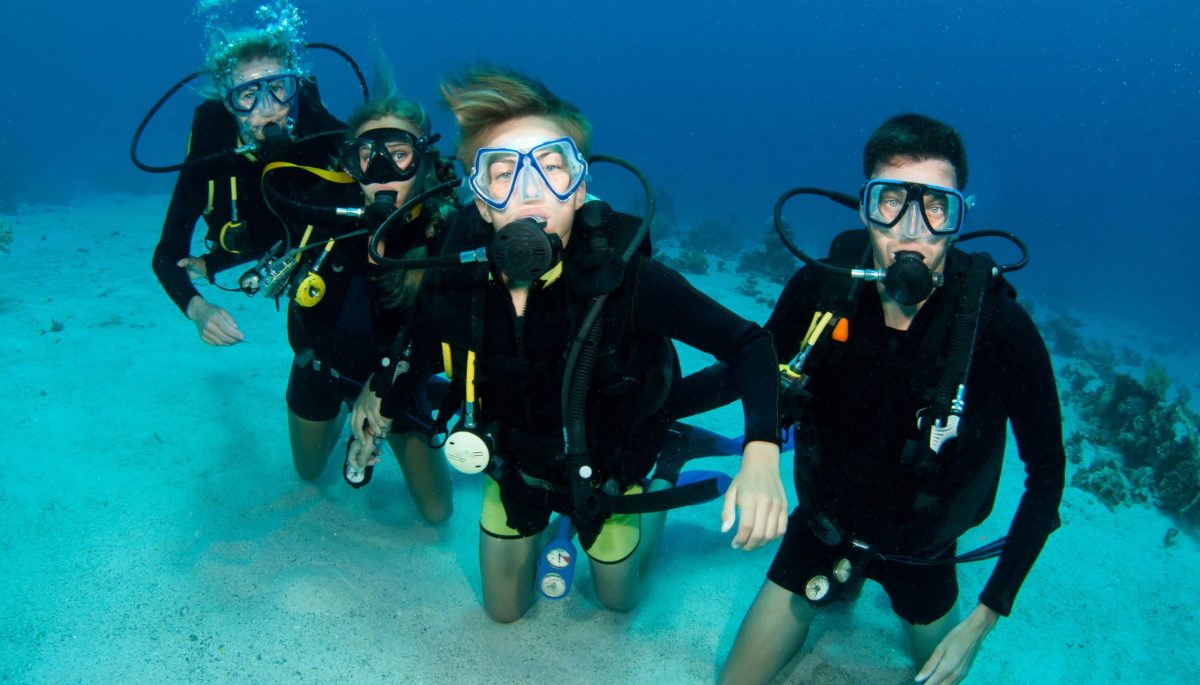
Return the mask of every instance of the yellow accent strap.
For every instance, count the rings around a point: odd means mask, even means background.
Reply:
[[[465,399],[468,404],[475,404],[475,388],[474,384],[475,368],[475,352],[468,349],[467,356],[467,363],[465,391],[466,391]]]
[[[451,348],[449,343],[443,342],[442,345],[444,372],[448,379],[453,379],[453,369]]]
[[[215,190],[215,182],[211,178],[208,182],[208,198],[207,205],[202,214],[207,215],[213,211],[213,207]]]
[[[342,184],[350,184],[356,182],[351,176],[343,172],[331,171],[324,169],[280,161],[281,162],[273,162],[265,166],[262,173],[263,178],[270,172],[282,168],[292,168],[304,170],[330,182]]]
[[[230,183],[231,195],[232,201],[236,203],[238,199],[237,182],[236,176],[230,176]]]

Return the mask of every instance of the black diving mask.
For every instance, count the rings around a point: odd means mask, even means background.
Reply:
[[[365,185],[407,181],[415,177],[420,168],[421,159],[434,143],[440,138],[439,134],[419,137],[406,130],[392,128],[381,128],[367,131],[358,137],[347,140],[342,144],[339,165],[345,172],[359,182]]]

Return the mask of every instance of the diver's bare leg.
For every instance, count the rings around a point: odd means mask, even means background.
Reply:
[[[733,685],[768,683],[799,652],[807,637],[812,620],[817,613],[805,599],[766,579],[740,627],[730,654],[720,674],[719,683]]]
[[[409,493],[418,511],[427,522],[437,525],[449,519],[453,511],[452,492],[448,465],[440,450],[430,448],[426,436],[415,432],[389,434],[388,441],[402,470]]]
[[[288,421],[289,437],[295,469],[300,478],[306,481],[314,481],[319,478],[327,462],[329,454],[339,438],[344,420],[344,413],[330,421],[311,421],[300,417],[288,408]]]

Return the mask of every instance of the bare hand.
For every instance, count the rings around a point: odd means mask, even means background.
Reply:
[[[948,633],[913,680],[928,685],[954,685],[966,678],[984,638],[998,620],[998,613],[980,603],[967,618]]]
[[[381,441],[386,438],[390,429],[391,419],[383,416],[381,412],[382,398],[371,390],[371,379],[369,378],[363,387],[351,410],[350,423],[354,437],[367,445],[373,438]]]
[[[741,467],[726,492],[722,514],[722,532],[727,532],[733,528],[735,521],[740,520],[737,533],[732,542],[732,548],[748,551],[755,549],[783,535],[786,529],[788,514],[787,498],[779,473],[780,448],[772,443],[761,441],[752,441],[745,446]]]
[[[235,344],[244,340],[244,335],[240,330],[232,316],[224,309],[210,303],[196,295],[188,304],[186,312],[188,317],[195,323],[200,337],[206,343],[216,346],[226,346]]]
[[[369,436],[366,440],[352,439],[347,448],[347,457],[350,463],[361,472],[369,466],[379,463],[381,452],[376,438]]]
[[[177,266],[186,269],[190,278],[196,280],[207,278],[208,273],[205,260],[201,257],[190,257],[181,259],[177,262]]]

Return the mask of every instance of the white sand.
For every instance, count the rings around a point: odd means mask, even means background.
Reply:
[[[68,207],[28,207],[5,219],[15,231],[12,253],[0,255],[6,291],[0,295],[0,343],[10,427],[0,440],[5,477],[0,484],[0,681],[26,683],[123,682],[703,683],[712,681],[775,549],[735,553],[718,530],[719,507],[713,503],[673,514],[646,598],[638,610],[623,616],[598,608],[582,568],[572,597],[559,603],[541,601],[516,625],[494,625],[480,607],[477,559],[479,480],[456,476],[455,517],[439,529],[420,524],[394,464],[381,464],[370,487],[358,492],[341,483],[336,456],[317,485],[300,482],[292,469],[285,427],[283,395],[290,359],[282,316],[265,300],[204,290],[235,315],[248,341],[229,350],[207,347],[164,295],[148,267],[166,197],[83,196]],[[977,683],[1197,682],[1198,546],[1187,532],[1167,549],[1162,538],[1173,522],[1150,508],[1108,509],[1087,493],[1068,487],[1063,520],[1019,596],[1014,614],[989,635],[969,681]],[[818,623],[806,651],[789,667],[786,682],[901,683],[912,677],[903,637],[881,591],[871,584],[856,606],[831,609]],[[963,544],[1003,534],[1021,491],[1021,467],[1012,445],[996,513]],[[767,309],[731,292],[736,276],[718,273],[693,280],[744,315],[763,320]],[[989,562],[961,567],[962,609],[969,612],[990,568]],[[699,421],[729,435],[740,432],[739,410],[728,407]],[[1195,382],[1197,371],[1181,355],[1164,357],[1173,374]],[[697,466],[733,469],[733,460],[707,460]],[[688,350],[684,364],[694,367],[704,360]]]

